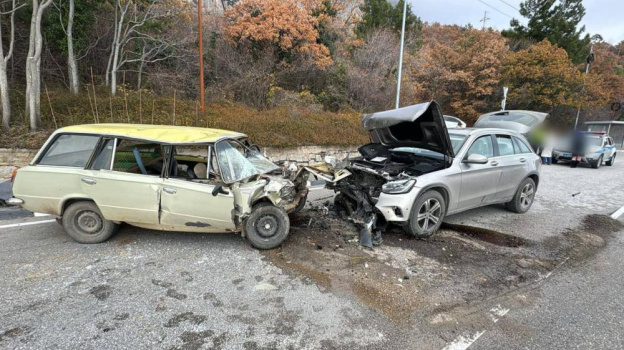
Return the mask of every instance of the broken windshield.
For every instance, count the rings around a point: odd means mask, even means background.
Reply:
[[[255,175],[267,173],[277,170],[279,167],[260,154],[259,152],[248,149],[238,142],[233,140],[217,142],[216,147],[217,157],[222,179],[226,183],[233,183]]]

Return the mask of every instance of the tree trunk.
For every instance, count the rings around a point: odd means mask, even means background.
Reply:
[[[40,102],[41,84],[40,66],[41,62],[42,42],[41,21],[43,13],[52,3],[52,0],[44,0],[40,5],[39,0],[33,0],[33,11],[31,21],[31,29],[29,41],[29,48],[26,66],[26,112],[29,117],[31,131],[36,131],[41,125]]]
[[[74,51],[73,36],[74,13],[75,9],[75,0],[70,0],[69,5],[69,10],[67,30],[68,57],[68,66],[70,82],[70,92],[76,96],[79,92],[79,82],[77,62]]]
[[[9,129],[11,116],[11,107],[10,103],[9,94],[8,80],[6,68],[6,62],[4,59],[0,59],[0,97],[2,108],[2,128],[6,130]]]

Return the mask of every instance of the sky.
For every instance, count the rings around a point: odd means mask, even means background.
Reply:
[[[485,25],[500,30],[508,28],[512,16],[518,19],[523,23],[527,23],[518,11],[520,0],[410,0],[413,12],[425,22],[438,22],[444,24],[452,24],[465,25],[469,23],[474,27],[481,28],[483,24],[481,21],[486,10],[488,19]],[[586,27],[586,31],[591,35],[600,34],[606,42],[617,44],[624,39],[624,0],[584,0],[583,3],[586,9],[586,14],[582,22]]]

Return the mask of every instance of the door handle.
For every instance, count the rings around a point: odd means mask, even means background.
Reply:
[[[169,194],[174,194],[178,191],[177,190],[173,188],[169,188],[165,187],[164,186],[163,191]]]
[[[498,166],[499,163],[496,161],[492,161],[489,163],[493,166]]]
[[[526,158],[520,158],[519,161],[524,163],[525,161],[526,163]]]
[[[93,179],[83,177],[82,179],[81,177],[81,181],[89,185],[93,185],[97,183],[97,181]]]

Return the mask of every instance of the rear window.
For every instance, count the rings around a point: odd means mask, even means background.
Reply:
[[[99,139],[99,136],[87,135],[66,134],[58,136],[40,159],[38,163],[40,165],[65,166],[68,167],[84,167],[87,163]]]
[[[516,137],[513,137],[517,147],[517,153],[533,153],[531,149],[527,146],[525,142],[520,139]]]

